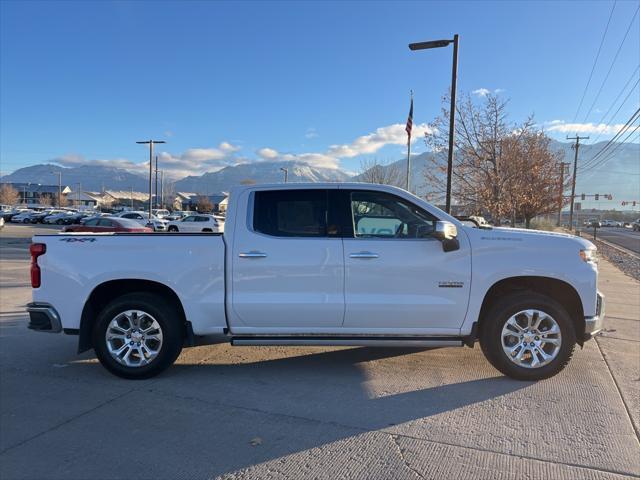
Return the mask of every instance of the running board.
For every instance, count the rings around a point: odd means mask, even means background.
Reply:
[[[322,336],[234,336],[231,340],[232,346],[355,346],[403,347],[460,347],[464,345],[464,339],[461,337],[421,337],[417,336],[401,337],[382,336],[374,337],[357,336],[353,337],[339,336],[332,337]]]

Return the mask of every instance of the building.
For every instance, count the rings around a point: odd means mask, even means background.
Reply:
[[[63,201],[72,190],[67,186],[49,185],[45,185],[34,183],[5,183],[17,191],[19,198],[18,203],[24,205],[37,207],[38,206],[58,205],[58,195],[61,193]]]
[[[83,207],[88,208],[96,208],[101,205],[102,198],[94,193],[90,192],[85,192],[71,191],[67,196],[67,205],[79,208]]]
[[[106,190],[102,192],[86,192],[90,195],[99,199],[99,206],[107,208],[126,208],[138,210],[145,208],[148,208],[149,197],[148,193],[129,190],[120,191],[112,190]]]
[[[213,212],[218,212],[226,210],[226,201],[227,196],[225,193],[213,195],[204,195],[188,192],[177,192],[174,201],[172,205],[174,210],[193,211],[197,210],[197,206],[202,199],[205,198],[211,203]],[[225,202],[223,207],[220,205]]]

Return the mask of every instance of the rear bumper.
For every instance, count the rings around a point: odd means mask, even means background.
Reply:
[[[62,331],[62,326],[59,315],[53,306],[49,304],[36,302],[27,304],[27,311],[30,317],[28,328],[32,330],[53,333],[58,333]]]
[[[585,317],[585,340],[590,339],[594,335],[603,329],[604,325],[605,311],[605,298],[603,294],[598,291],[597,294],[596,315],[592,317]]]

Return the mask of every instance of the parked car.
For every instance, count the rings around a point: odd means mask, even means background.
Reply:
[[[73,225],[64,228],[64,232],[87,232],[104,233],[108,232],[127,233],[152,233],[153,229],[142,226],[137,222],[132,219],[111,217],[98,216],[84,219],[81,224]]]
[[[47,209],[42,211],[32,213],[29,217],[29,222],[34,224],[37,223],[44,223],[44,218],[51,215],[55,215],[64,212],[64,210]]]
[[[130,219],[135,221],[139,224],[143,226],[151,226],[154,231],[166,231],[168,223],[167,221],[159,218],[152,215],[150,223],[149,220],[149,214],[145,212],[141,211],[127,211],[116,215],[115,216],[122,218]]]
[[[199,214],[187,216],[180,220],[169,222],[167,228],[168,232],[202,232],[219,233],[223,231],[224,223],[212,215]]]
[[[34,211],[30,209],[26,209],[19,212],[12,216],[10,221],[13,223],[30,223],[29,217]]]
[[[403,190],[391,186],[356,183],[283,184],[237,186],[230,194],[228,225],[224,234],[202,235],[36,235],[31,247],[33,300],[28,306],[31,330],[79,334],[78,352],[94,349],[100,362],[112,373],[127,378],[148,378],[173,364],[184,345],[229,341],[233,345],[345,345],[403,347],[473,346],[478,339],[487,359],[501,372],[517,379],[540,380],[559,373],[572,358],[576,343],[581,345],[604,327],[604,299],[597,289],[598,270],[595,245],[586,239],[565,234],[494,227],[490,229],[469,228],[437,208]],[[172,258],[171,269],[157,259]]]
[[[0,229],[3,229],[5,224],[4,218],[1,215],[0,217]]]
[[[164,209],[152,209],[152,214],[157,217],[163,219],[170,215],[170,213],[168,210]]]
[[[588,222],[588,226],[591,228],[601,228],[602,226],[601,222],[597,219],[590,219]]]
[[[601,226],[604,227],[614,227],[616,226],[616,222],[612,220],[604,220],[601,222]]]
[[[94,216],[104,216],[99,214],[93,214],[93,215],[86,213],[73,213],[73,214],[65,216],[56,222],[57,223],[65,225],[72,225],[81,223],[83,219]]]
[[[56,213],[47,216],[43,218],[43,223],[48,224],[52,224],[63,225],[66,223],[67,219],[77,214],[77,212],[69,210],[63,210]]]
[[[195,213],[196,212],[182,211],[176,210],[172,212],[167,216],[163,218],[168,221],[172,221],[179,220],[185,217]]]
[[[635,231],[640,231],[640,219],[638,219],[632,223],[632,230]]]

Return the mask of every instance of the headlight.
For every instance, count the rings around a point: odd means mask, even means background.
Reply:
[[[584,262],[598,264],[597,251],[594,247],[594,249],[581,249],[579,254],[581,258]]]

